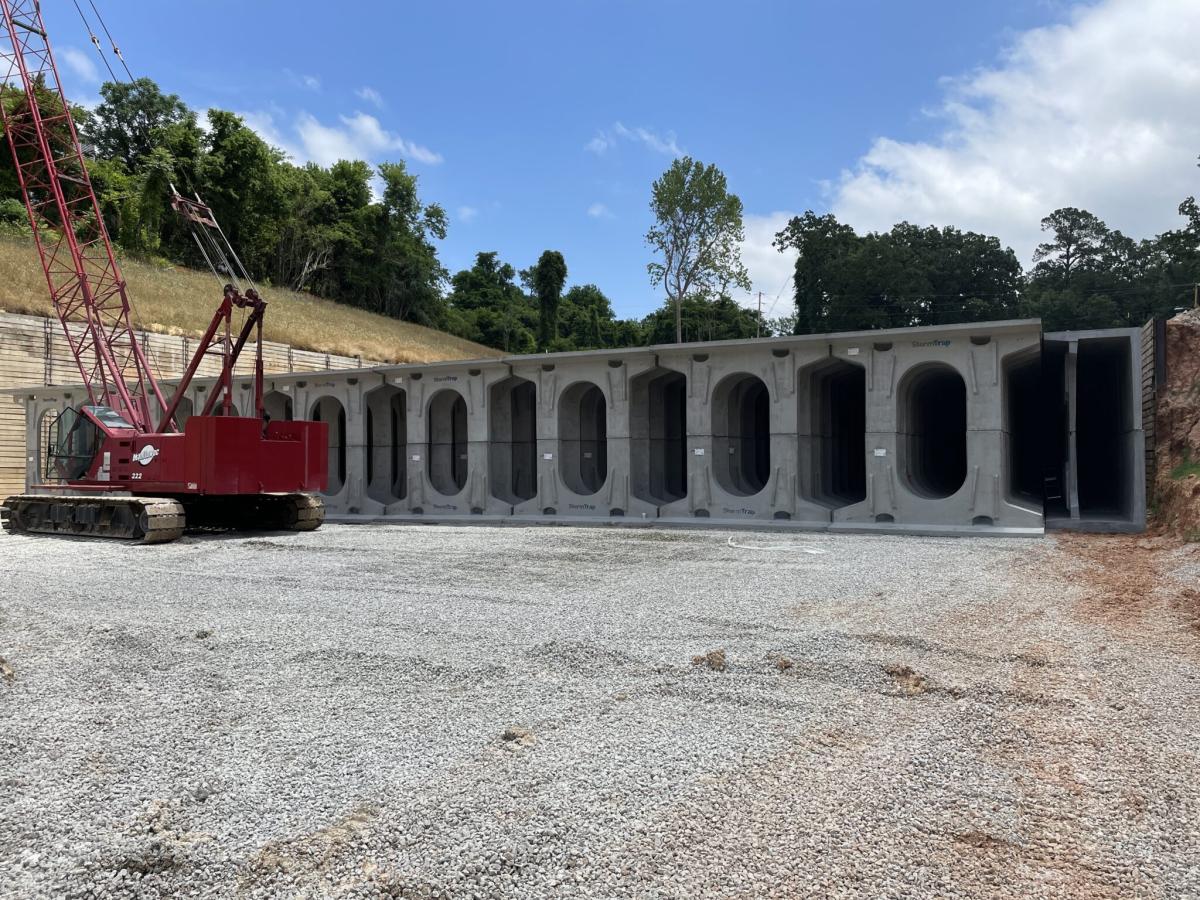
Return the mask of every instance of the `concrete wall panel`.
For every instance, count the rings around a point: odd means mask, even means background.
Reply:
[[[311,416],[314,403],[344,413],[344,480],[325,500],[332,514],[379,516],[667,519],[820,528],[1036,532],[1042,525],[1041,466],[1029,435],[1046,432],[1028,405],[1061,389],[1071,426],[1062,461],[1065,518],[1111,499],[1109,515],[1134,528],[1144,519],[1139,391],[1119,388],[1140,366],[1140,347],[1129,347],[1126,331],[1053,335],[1063,385],[1040,390],[1041,333],[1036,320],[532,356],[269,377],[269,411],[276,417],[290,400],[296,418]],[[27,448],[37,456],[39,416],[78,401],[67,387],[23,390]],[[1116,471],[1120,490],[1104,495],[1094,474]],[[188,395],[198,410],[213,383],[200,380]],[[1101,390],[1077,382],[1080,365],[1108,386]],[[238,377],[238,405],[250,410],[249,378]],[[1108,402],[1121,427],[1100,433]]]

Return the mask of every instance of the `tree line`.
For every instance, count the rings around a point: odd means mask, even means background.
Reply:
[[[1041,316],[1049,329],[1133,325],[1191,303],[1192,286],[1200,277],[1200,209],[1191,197],[1178,207],[1186,225],[1147,240],[1130,239],[1083,209],[1063,208],[1051,213],[1040,223],[1046,235],[1028,272],[997,237],[957,229],[898,224],[888,231],[860,234],[834,217],[809,211],[790,220],[774,239],[779,251],[795,253],[792,314],[768,321],[734,301],[732,292],[751,288],[739,250],[744,237],[742,204],[718,168],[687,157],[676,159],[651,188],[652,225],[644,237],[653,257],[647,268],[650,284],[665,294],[663,305],[643,318],[618,319],[610,300],[596,284],[568,284],[568,260],[551,249],[521,270],[492,251],[479,252],[471,267],[452,274],[441,264],[435,243],[447,235],[448,219],[441,205],[420,199],[417,178],[400,162],[339,161],[330,166],[292,163],[231,112],[211,109],[203,126],[194,110],[147,78],[128,83],[105,83],[97,107],[74,112],[103,215],[114,240],[125,252],[197,267],[207,264],[168,205],[171,185],[210,204],[251,275],[260,280],[439,329],[512,353],[622,347],[682,341],[714,340]],[[26,220],[7,142],[0,142],[0,229],[20,230]],[[12,110],[27,100],[20,91],[0,85],[0,100]]]
[[[1177,209],[1187,224],[1149,239],[1134,241],[1085,210],[1067,207],[1053,211],[1039,222],[1046,239],[1035,249],[1033,268],[1024,273],[1014,253],[994,237],[948,227],[921,227],[902,222],[886,232],[861,235],[832,216],[808,212],[792,219],[776,236],[775,247],[798,254],[793,277],[796,334],[1030,317],[1042,318],[1046,330],[1139,326],[1152,317],[1170,316],[1178,307],[1192,306],[1196,282],[1200,279],[1200,213],[1194,198],[1187,198]]]

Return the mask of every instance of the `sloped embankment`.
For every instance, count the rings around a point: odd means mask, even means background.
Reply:
[[[1161,527],[1188,540],[1200,540],[1200,310],[1191,310],[1175,317],[1166,324],[1167,379],[1160,387],[1157,398],[1155,479],[1154,492],[1157,522]]]

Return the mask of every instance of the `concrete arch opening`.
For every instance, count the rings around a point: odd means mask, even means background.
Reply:
[[[1039,510],[1045,504],[1063,503],[1062,472],[1055,472],[1053,460],[1065,458],[1065,433],[1062,429],[1063,392],[1049,389],[1043,380],[1042,354],[1037,347],[1029,351],[1004,360],[1002,364],[1004,394],[1002,416],[1005,446],[1004,493],[1009,502]]]
[[[385,504],[404,499],[407,494],[407,407],[405,391],[391,386],[382,386],[368,393],[364,399],[366,415],[365,452],[367,497]]]
[[[291,397],[281,391],[272,391],[265,394],[263,400],[264,410],[271,421],[292,421],[294,417],[294,405]]]
[[[518,504],[534,497],[537,490],[536,385],[531,381],[515,376],[511,376],[491,386],[489,399],[489,479],[493,496],[507,503]]]
[[[630,391],[631,487],[634,496],[651,503],[664,505],[687,497],[687,390],[685,374],[658,367],[633,378]]]
[[[222,400],[218,397],[212,408],[211,415],[220,417],[225,415],[225,408]],[[241,413],[238,404],[234,403],[231,408],[230,417],[241,417]]]
[[[839,360],[831,360],[812,367],[802,374],[800,396],[801,434],[807,428],[810,451],[807,455],[809,470],[801,480],[804,498],[835,509],[866,499],[866,383],[864,367]]]
[[[946,498],[957,492],[965,482],[967,469],[966,384],[961,375],[950,366],[942,363],[932,363],[916,367],[904,376],[897,392],[899,408],[898,433],[899,470],[907,488],[919,496],[932,499]]]
[[[336,494],[344,487],[346,479],[346,415],[344,407],[339,400],[331,396],[321,396],[312,405],[309,420],[328,423],[328,481],[327,494]]]
[[[745,373],[729,375],[717,385],[712,402],[713,424],[713,471],[720,486],[729,493],[739,496],[751,496],[763,490],[769,480],[771,463],[770,440],[770,397],[765,383],[758,377]]]
[[[607,404],[602,389],[589,382],[577,382],[566,389],[559,400],[559,457],[561,477],[569,489],[578,495],[590,495],[599,491],[607,480]]]
[[[468,455],[467,410],[465,399],[457,391],[448,388],[435,393],[428,403],[427,412],[428,445],[427,452],[429,479],[434,489],[444,496],[455,496],[466,486],[468,470]]]

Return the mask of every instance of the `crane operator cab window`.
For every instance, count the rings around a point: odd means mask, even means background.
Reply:
[[[122,430],[133,431],[133,426],[112,408],[104,406],[85,406],[82,411],[72,408],[65,409],[51,424],[48,435],[44,477],[47,482],[55,482],[76,480],[85,476],[101,444],[104,434]]]
[[[47,482],[69,481],[81,478],[87,471],[99,447],[102,433],[96,423],[73,408],[66,408],[51,424],[48,436],[44,477]]]
[[[112,408],[104,406],[87,406],[83,410],[97,421],[105,431],[109,432],[122,429],[133,430],[133,426]]]

